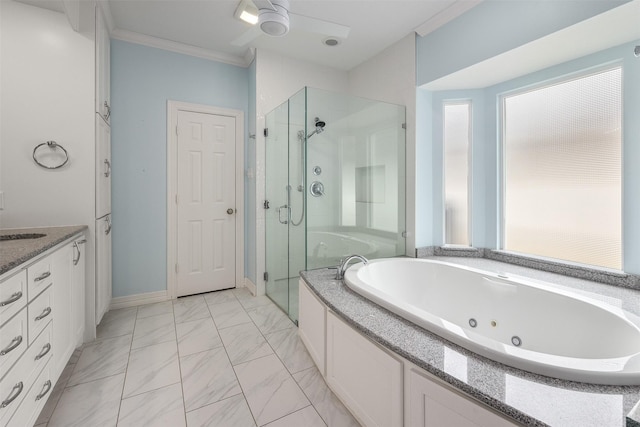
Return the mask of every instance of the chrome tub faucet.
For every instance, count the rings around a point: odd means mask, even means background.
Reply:
[[[347,257],[340,261],[339,265],[337,266],[337,270],[335,280],[342,280],[344,275],[345,271],[348,267],[349,262],[354,259],[360,260],[362,262],[366,265],[368,264],[368,260],[363,256],[355,254]]]

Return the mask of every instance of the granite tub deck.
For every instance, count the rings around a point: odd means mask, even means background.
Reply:
[[[335,269],[319,269],[301,272],[302,277],[316,295],[332,310],[353,327],[371,339],[519,423],[531,426],[559,426],[604,427],[637,426],[638,410],[633,411],[634,407],[640,400],[640,386],[608,386],[588,384],[555,379],[527,372],[494,362],[447,341],[401,318],[352,291],[340,281],[334,280]],[[474,258],[435,257],[435,259],[492,271],[518,275],[546,281],[590,297],[602,300],[622,308],[636,315],[640,315],[640,291],[607,285],[511,265],[491,260]]]
[[[58,244],[87,229],[86,225],[78,226],[47,227],[33,228],[7,229],[0,229],[0,235],[10,235],[26,233],[31,234],[45,234],[45,236],[33,239],[21,239],[0,241],[0,275],[30,260]]]

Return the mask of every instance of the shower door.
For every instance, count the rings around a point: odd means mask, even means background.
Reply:
[[[299,271],[306,269],[306,252],[305,233],[306,217],[304,209],[305,203],[305,185],[304,166],[305,162],[304,139],[298,134],[305,135],[305,116],[306,90],[303,89],[283,104],[278,107],[266,116],[267,135],[265,153],[265,192],[269,205],[265,217],[266,223],[265,250],[267,279],[266,284],[266,294],[295,322],[298,317],[298,289]]]
[[[266,294],[283,310],[288,313],[289,309],[288,275],[289,237],[289,208],[286,191],[288,180],[288,103],[284,103],[266,116],[266,124],[267,132],[265,152],[266,156],[265,161],[265,192],[268,208],[265,212],[266,232],[265,238],[266,276]]]

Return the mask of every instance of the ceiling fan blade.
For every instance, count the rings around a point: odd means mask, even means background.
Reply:
[[[250,43],[259,36],[263,34],[259,26],[256,25],[232,41],[231,40],[231,45],[243,47]]]
[[[350,31],[350,27],[343,25],[310,17],[289,13],[291,27],[304,30],[305,31],[345,39],[348,37]]]

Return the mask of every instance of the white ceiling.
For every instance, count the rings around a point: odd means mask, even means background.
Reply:
[[[476,5],[479,0],[291,0],[290,13],[321,19],[350,27],[349,36],[336,47],[325,46],[322,41],[327,35],[315,34],[293,27],[285,37],[271,37],[263,34],[244,47],[235,46],[230,43],[252,27],[234,18],[234,11],[241,0],[106,0],[112,15],[112,37],[160,46],[163,41],[173,42],[174,48],[195,47],[195,51],[233,63],[246,64],[249,48],[266,49],[291,57],[339,69],[348,70],[371,58],[414,31],[424,35]],[[20,0],[24,2],[61,11],[61,0]]]

